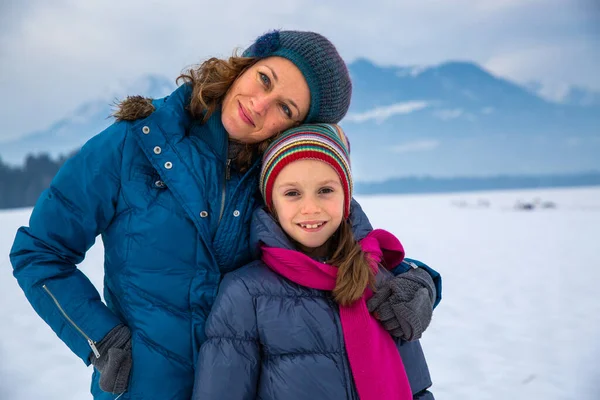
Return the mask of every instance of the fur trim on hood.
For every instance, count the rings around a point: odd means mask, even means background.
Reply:
[[[116,118],[117,121],[132,121],[145,118],[147,117],[155,111],[155,107],[152,103],[153,99],[140,96],[128,96],[126,99],[115,104],[116,109],[111,115]]]

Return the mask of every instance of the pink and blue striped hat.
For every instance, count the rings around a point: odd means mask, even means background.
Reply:
[[[350,148],[349,143],[341,127],[335,124],[305,124],[287,130],[275,139],[269,146],[263,155],[260,182],[260,190],[267,207],[272,210],[272,198],[273,186],[276,178],[283,168],[294,161],[306,159],[313,159],[325,162],[337,172],[343,187],[345,199],[344,214],[345,219],[349,216],[353,189],[353,184],[350,163]]]

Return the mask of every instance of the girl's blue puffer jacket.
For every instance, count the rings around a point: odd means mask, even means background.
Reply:
[[[206,325],[207,340],[202,346],[198,362],[193,400],[218,400],[222,399],[241,400],[287,400],[346,399],[358,400],[345,350],[338,308],[329,292],[306,288],[292,282],[275,273],[260,261],[255,262],[226,275]],[[424,355],[419,342],[403,342],[398,340],[397,344],[413,391],[414,399],[433,400],[433,394],[428,389],[432,384]],[[293,249],[292,245],[272,217],[260,208],[255,213],[252,230],[252,248],[257,249],[260,241],[270,247]],[[357,204],[353,202],[351,217],[355,236],[361,240],[372,228]],[[404,262],[391,272],[382,270],[377,276],[378,280],[388,279],[411,268]],[[437,289],[436,306],[441,298],[441,279],[438,273],[421,264],[432,275]]]
[[[205,321],[213,304],[223,274],[250,261],[249,230],[253,210],[261,203],[258,191],[258,164],[243,176],[233,174],[231,180],[226,180],[228,138],[217,111],[205,125],[195,124],[184,107],[189,104],[190,86],[183,85],[167,98],[154,101],[156,111],[143,119],[131,122],[117,122],[88,142],[79,153],[66,163],[35,205],[28,227],[19,228],[11,253],[14,275],[34,308],[68,347],[88,365],[92,347],[117,325],[123,323],[132,329],[133,365],[128,391],[120,399],[174,399],[189,400],[192,393],[195,364],[200,346],[205,338]],[[95,288],[77,267],[98,235],[102,235],[105,252],[104,304]],[[118,396],[102,392],[97,384],[99,374],[95,371],[91,389],[95,399],[113,399]]]

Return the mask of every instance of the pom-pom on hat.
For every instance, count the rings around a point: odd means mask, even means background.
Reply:
[[[295,161],[306,159],[318,160],[326,163],[332,167],[339,176],[344,192],[344,219],[349,217],[353,188],[353,183],[351,173],[349,143],[343,131],[337,124],[306,124],[289,129],[275,139],[269,146],[263,155],[260,182],[261,193],[269,210],[273,208],[272,199],[273,185],[278,175],[284,167]]]
[[[325,37],[315,32],[293,31],[280,31],[276,30],[262,35],[248,48],[243,52],[242,56],[249,57],[264,58],[274,56],[279,56],[290,60],[301,71],[307,82],[310,92],[310,108],[304,123],[338,123],[347,113],[350,103],[352,91],[352,86],[347,66],[332,43]]]

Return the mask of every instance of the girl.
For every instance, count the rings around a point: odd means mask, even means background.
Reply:
[[[207,340],[200,349],[193,400],[242,399],[285,400],[348,399],[374,400],[391,399],[434,399],[427,389],[431,384],[428,368],[418,341],[406,342],[390,335],[395,328],[399,336],[415,339],[427,327],[438,292],[428,272],[419,268],[394,277],[389,271],[402,264],[404,253],[402,245],[392,234],[382,230],[373,230],[360,219],[360,212],[352,202],[352,182],[347,141],[341,129],[335,125],[317,124],[292,128],[276,139],[264,153],[260,185],[266,208],[255,211],[251,242],[260,249],[261,259],[226,276],[206,325]],[[394,314],[379,317],[391,324],[388,331],[370,314],[366,303],[376,286],[380,289],[370,306],[378,314]]]
[[[33,210],[28,227],[19,229],[10,255],[16,279],[35,310],[85,365],[94,364],[91,391],[95,399],[189,400],[193,387],[195,362],[204,336],[205,320],[211,310],[222,275],[251,261],[248,243],[251,218],[261,199],[257,192],[261,154],[273,135],[302,122],[339,122],[350,105],[351,84],[346,65],[331,42],[316,32],[276,31],[261,36],[241,56],[223,60],[212,58],[181,76],[185,83],[169,96],[156,102],[134,96],[123,103],[116,115],[119,121],[92,139],[58,173]],[[104,301],[78,266],[98,236],[102,235],[105,253]]]

